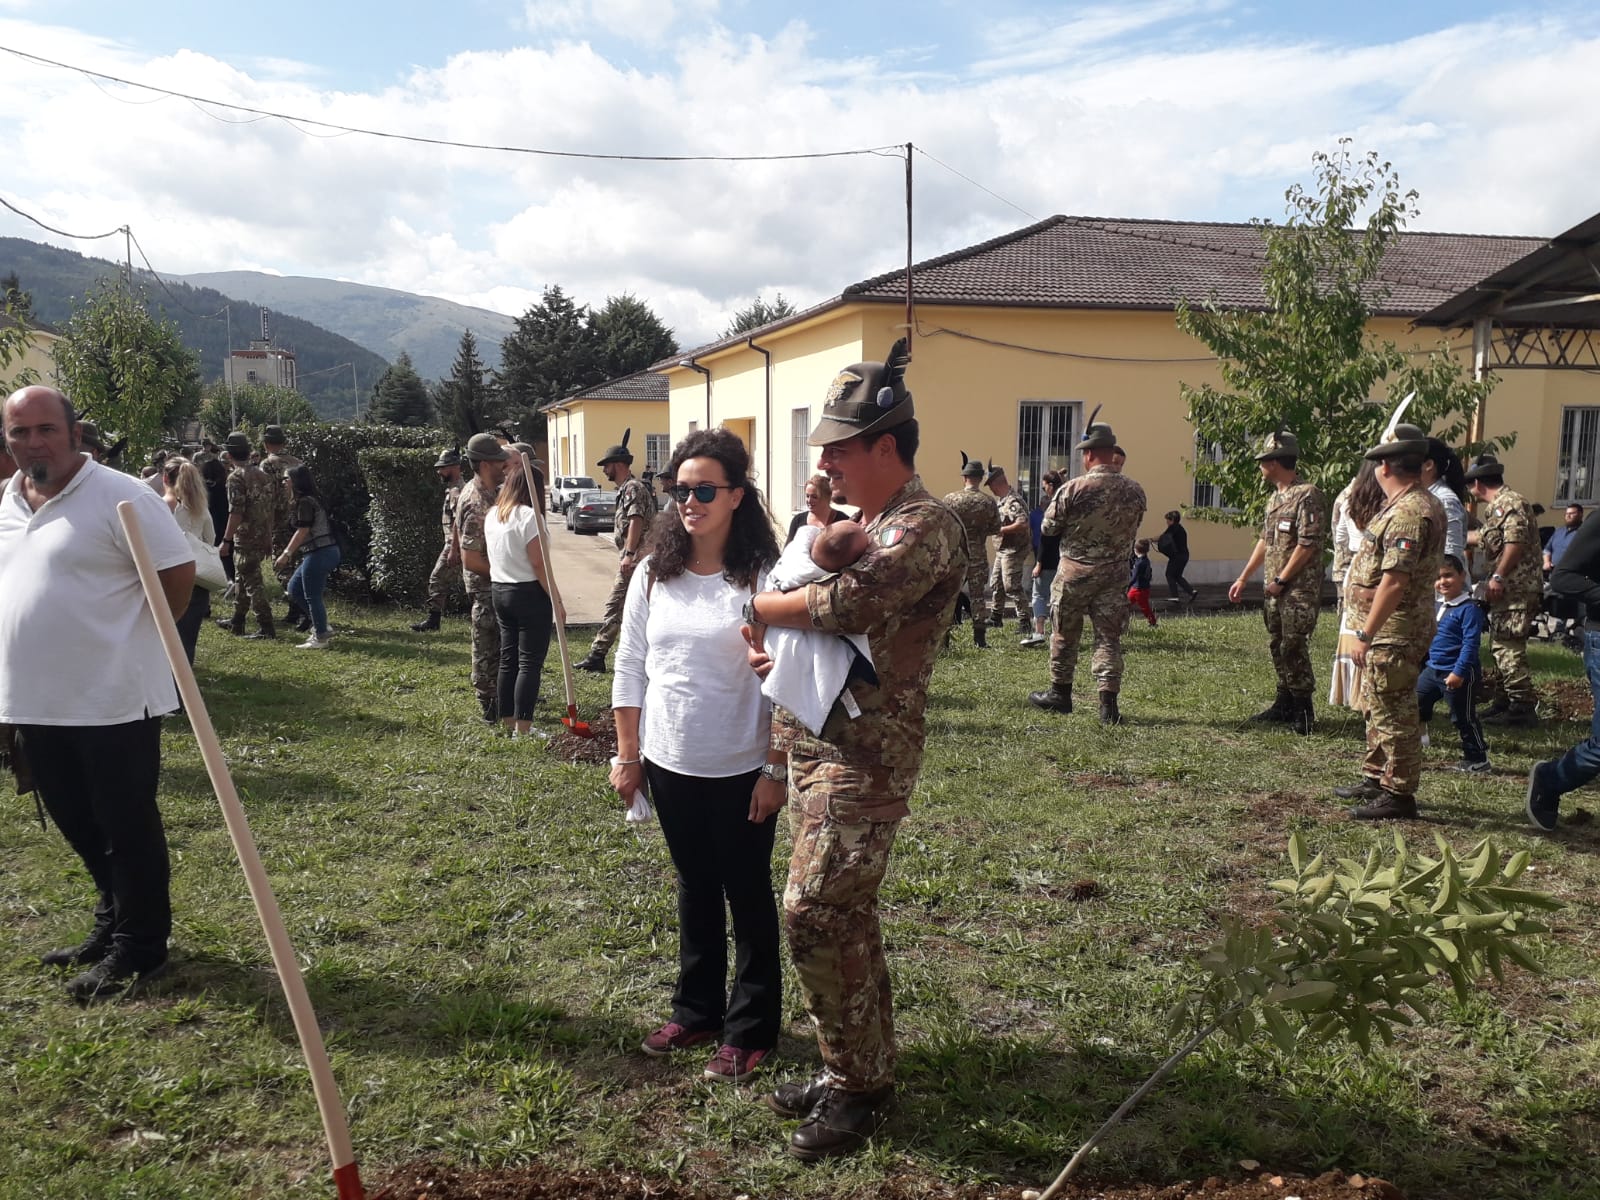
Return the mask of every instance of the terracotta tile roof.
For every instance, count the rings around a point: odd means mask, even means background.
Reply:
[[[1264,253],[1260,228],[1255,225],[1056,216],[994,239],[914,265],[915,298],[924,303],[1119,309],[1172,309],[1179,298],[1198,300],[1212,295],[1229,307],[1263,307],[1260,273]],[[1390,292],[1374,306],[1380,315],[1419,316],[1545,243],[1545,239],[1436,233],[1403,233],[1387,257],[1380,276]],[[893,271],[848,286],[839,299],[899,302],[904,296],[904,271]]]
[[[667,377],[652,370],[645,370],[603,382],[581,390],[563,400],[550,403],[562,404],[585,400],[664,402],[668,401],[669,383]]]

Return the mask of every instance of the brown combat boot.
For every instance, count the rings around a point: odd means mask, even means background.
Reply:
[[[1414,795],[1403,795],[1380,789],[1378,796],[1369,803],[1351,808],[1348,813],[1353,819],[1367,821],[1393,819],[1417,819],[1419,814]]]
[[[893,1085],[870,1092],[856,1093],[829,1087],[790,1138],[789,1153],[803,1161],[814,1161],[858,1152],[881,1128],[893,1104]]]
[[[1122,721],[1118,704],[1118,693],[1110,691],[1100,691],[1099,696],[1099,720],[1104,725],[1120,725]]]
[[[1072,711],[1072,697],[1070,687],[1053,683],[1048,690],[1030,692],[1027,700],[1037,708],[1069,715]]]

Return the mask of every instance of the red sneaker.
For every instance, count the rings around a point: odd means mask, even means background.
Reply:
[[[712,1041],[720,1036],[720,1030],[690,1031],[677,1022],[669,1022],[647,1036],[640,1045],[640,1049],[648,1055],[661,1057]]]
[[[754,1075],[772,1052],[764,1049],[749,1050],[724,1044],[719,1047],[704,1071],[704,1077],[736,1083],[745,1081]]]

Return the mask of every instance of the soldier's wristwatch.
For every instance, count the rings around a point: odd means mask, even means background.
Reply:
[[[754,597],[753,595],[745,600],[742,610],[742,618],[745,624],[755,625],[761,623],[755,613],[754,606]]]
[[[767,762],[760,769],[761,777],[780,783],[787,783],[787,765],[783,764]]]
[[[1363,629],[1358,629],[1355,633],[1357,640],[1365,644],[1371,642],[1371,636]]]

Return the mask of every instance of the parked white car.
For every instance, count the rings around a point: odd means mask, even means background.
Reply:
[[[577,495],[585,491],[596,490],[599,486],[591,476],[558,476],[549,490],[548,501],[552,512],[566,513]]]

